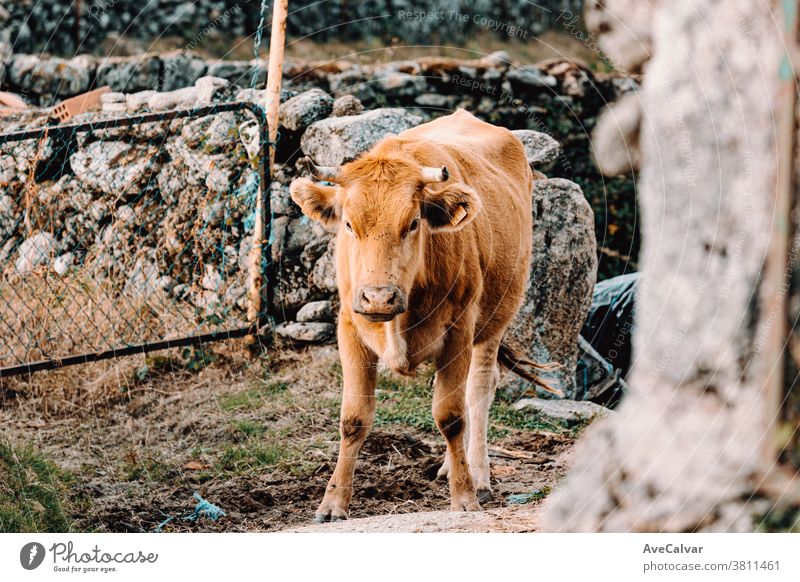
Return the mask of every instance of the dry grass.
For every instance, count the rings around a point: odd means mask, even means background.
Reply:
[[[61,278],[50,270],[41,268],[36,272],[23,276],[14,275],[0,279],[0,327],[4,340],[0,356],[0,366],[9,366],[47,359],[61,359],[68,356],[94,352],[165,339],[175,338],[244,326],[244,321],[234,319],[223,322],[218,318],[205,318],[191,303],[169,297],[163,292],[153,293],[146,299],[122,293],[107,280],[98,282],[87,276],[84,268]],[[105,377],[107,370],[102,370],[99,377]]]

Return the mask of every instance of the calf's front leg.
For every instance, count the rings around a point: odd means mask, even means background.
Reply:
[[[356,461],[361,448],[374,423],[375,411],[375,394],[377,357],[361,342],[347,316],[343,314],[340,319],[338,330],[338,341],[343,372],[343,389],[341,410],[340,431],[341,438],[338,458],[335,469],[328,483],[323,500],[315,514],[314,522],[339,521],[347,518],[353,490],[353,480]]]

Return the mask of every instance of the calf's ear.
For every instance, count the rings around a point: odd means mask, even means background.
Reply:
[[[461,182],[449,183],[444,189],[433,191],[425,188],[422,206],[422,213],[433,231],[450,232],[459,230],[471,222],[481,210],[482,206],[481,198],[473,188]]]
[[[290,184],[290,191],[293,201],[298,204],[305,215],[314,220],[318,221],[327,228],[334,228],[339,220],[339,213],[336,201],[336,188],[317,183],[307,178],[297,178]]]

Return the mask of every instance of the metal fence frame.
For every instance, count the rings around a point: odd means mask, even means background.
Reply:
[[[259,153],[257,157],[257,171],[259,178],[259,189],[256,202],[256,211],[261,227],[255,226],[253,234],[253,249],[259,249],[261,257],[270,257],[270,237],[271,231],[269,185],[271,178],[268,160],[272,145],[269,141],[266,113],[261,106],[249,101],[234,101],[187,109],[180,109],[71,124],[50,125],[35,129],[10,132],[0,135],[0,145],[35,139],[41,140],[53,137],[70,137],[78,133],[112,128],[127,127],[148,123],[214,115],[218,113],[245,110],[253,114],[259,129]],[[258,287],[248,294],[248,307],[249,326],[227,330],[127,345],[105,350],[29,362],[12,366],[0,367],[0,378],[28,374],[39,371],[59,369],[63,367],[178,347],[193,346],[236,338],[255,337],[267,319],[272,302],[272,295],[269,283],[270,265],[264,267],[263,260],[250,262],[249,283]]]

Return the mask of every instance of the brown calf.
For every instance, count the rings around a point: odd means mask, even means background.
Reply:
[[[437,369],[433,397],[433,417],[448,446],[441,474],[449,475],[452,510],[480,510],[478,497],[491,497],[487,436],[488,411],[499,379],[498,361],[512,367],[522,360],[500,341],[520,305],[528,276],[531,251],[531,195],[534,179],[521,142],[508,131],[488,124],[462,110],[383,140],[368,153],[341,168],[318,168],[318,175],[336,184],[330,187],[301,177],[291,185],[292,198],[309,217],[337,230],[337,281],[342,304],[338,322],[338,340],[344,376],[340,450],[337,464],[317,513],[316,521],[346,519],[349,510],[356,457],[374,422],[377,361],[400,373],[412,375],[419,364],[432,357]],[[535,364],[523,362],[535,371],[523,374],[536,381]]]

